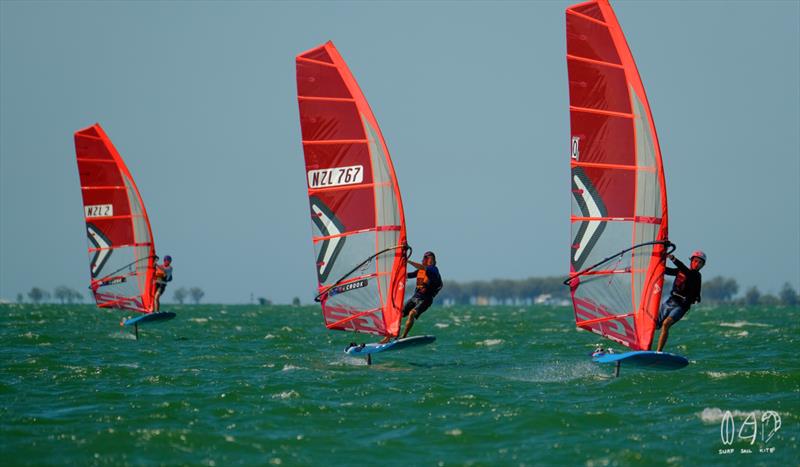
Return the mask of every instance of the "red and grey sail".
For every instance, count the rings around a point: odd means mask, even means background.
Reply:
[[[399,188],[389,153],[376,119],[350,70],[332,43],[329,42],[296,56],[297,87],[302,140],[306,169],[306,175],[318,287],[318,299],[321,304],[327,328],[383,335],[397,335],[406,281],[406,230]]]
[[[153,281],[155,252],[151,227],[141,196],[127,167],[112,143],[98,123],[75,133],[75,144],[84,210],[84,216],[89,244],[88,250],[90,262],[90,286],[99,308],[113,308],[148,313],[152,310],[154,286]]]
[[[566,11],[567,59],[569,82],[571,137],[570,155],[572,204],[571,213],[570,285],[577,327],[600,334],[633,349],[648,350],[652,342],[662,289],[668,233],[666,193],[661,155],[655,127],[643,85],[632,55],[617,19],[607,0],[597,0],[571,6]]]

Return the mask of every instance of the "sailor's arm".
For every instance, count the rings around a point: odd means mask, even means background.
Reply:
[[[685,273],[689,271],[689,268],[672,254],[669,254],[669,259],[676,265],[678,270],[685,272]]]

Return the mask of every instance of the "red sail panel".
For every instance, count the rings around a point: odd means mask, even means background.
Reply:
[[[332,43],[327,43],[296,56],[298,102],[304,154],[318,285],[325,323],[328,328],[394,336],[398,333],[405,287],[406,261],[405,253],[406,231],[401,197],[390,156],[376,119],[350,70]]]
[[[91,288],[99,308],[113,308],[148,313],[152,311],[154,288],[154,271],[155,251],[150,223],[139,192],[130,173],[121,157],[99,124],[75,132],[75,145],[89,246]]]
[[[667,238],[667,202],[662,161],[655,127],[643,85],[632,55],[617,19],[607,0],[598,0],[570,6],[566,11],[567,61],[570,94],[572,203],[570,264],[572,297],[577,325],[634,349],[650,349],[660,302],[664,270],[664,243]],[[623,252],[606,263],[601,261],[618,252]],[[594,265],[590,274],[580,272]]]

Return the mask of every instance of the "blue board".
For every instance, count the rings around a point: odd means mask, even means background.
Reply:
[[[176,314],[173,312],[156,312],[142,315],[134,318],[130,318],[123,321],[123,325],[127,326],[138,325],[142,325],[142,324],[169,320],[175,318]]]
[[[429,344],[436,340],[435,336],[428,335],[422,336],[414,336],[402,339],[394,340],[384,344],[373,343],[362,345],[350,346],[345,351],[346,354],[354,356],[364,356],[387,351],[399,350],[411,347]]]
[[[685,357],[667,352],[643,351],[633,351],[622,353],[600,353],[593,356],[593,361],[597,363],[620,363],[645,368],[664,370],[673,370],[682,368],[688,365],[689,361]]]

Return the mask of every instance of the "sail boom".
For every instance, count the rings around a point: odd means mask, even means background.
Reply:
[[[630,317],[634,315],[634,313],[625,313],[627,314],[616,315],[599,318],[588,320],[580,321],[576,322],[576,326],[582,327],[594,324],[608,321],[624,319]]]

